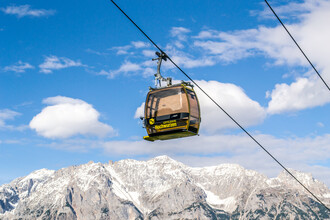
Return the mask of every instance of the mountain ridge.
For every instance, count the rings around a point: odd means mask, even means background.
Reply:
[[[85,164],[63,168],[57,171],[44,169],[35,171],[24,177],[17,178],[10,183],[0,186],[0,220],[15,219],[145,219],[195,219],[274,219],[278,216],[285,219],[293,219],[293,215],[301,219],[330,219],[330,213],[290,178],[285,172],[281,172],[276,178],[271,178],[252,170],[248,170],[237,164],[221,164],[217,166],[196,168],[190,167],[167,156],[161,156],[145,161],[140,161],[129,159],[104,164],[91,162]],[[297,177],[305,184],[326,204],[330,205],[330,190],[326,185],[315,179],[311,175],[292,170]]]

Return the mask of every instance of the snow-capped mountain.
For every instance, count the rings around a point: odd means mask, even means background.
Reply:
[[[25,177],[16,179],[10,183],[0,186],[0,220],[15,219],[138,219],[330,219],[330,212],[313,198],[285,172],[280,173],[278,177],[270,179],[255,171],[247,170],[237,164],[224,164],[212,167],[196,168],[189,167],[166,156],[160,156],[147,161],[125,160],[104,164],[91,162],[87,164],[65,168],[56,171],[44,169],[38,170]],[[302,173],[292,170],[295,176],[301,181],[328,206],[330,205],[330,191],[328,187],[316,180],[309,174]]]

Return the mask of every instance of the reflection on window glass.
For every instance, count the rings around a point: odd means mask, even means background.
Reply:
[[[187,88],[187,92],[190,104],[190,113],[191,117],[198,118],[199,118],[199,108],[196,96],[194,92],[188,89]]]
[[[183,112],[189,112],[188,109],[188,105],[187,98],[184,91],[182,87],[178,87],[174,87],[156,91],[150,94],[149,97],[147,105],[147,117],[155,117],[172,114]]]

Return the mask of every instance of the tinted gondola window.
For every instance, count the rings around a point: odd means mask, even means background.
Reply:
[[[182,87],[171,87],[173,88],[169,88],[152,92],[151,92],[147,101],[146,117],[149,118],[162,116],[172,114],[184,112],[189,112],[188,110],[188,106],[187,97]]]
[[[197,128],[198,128],[200,120],[199,119],[199,115],[200,115],[199,111],[199,107],[196,95],[194,92],[188,89],[187,88],[187,92],[190,104],[190,126]]]

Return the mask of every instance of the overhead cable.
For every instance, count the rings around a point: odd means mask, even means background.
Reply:
[[[310,60],[304,52],[297,42],[291,34],[284,24],[278,16],[270,5],[267,0],[265,0],[266,3],[270,9],[276,17],[286,31],[294,42],[304,56],[312,67],[322,81],[328,89],[330,92],[330,88],[329,86],[322,77]]]
[[[301,182],[281,163],[264,147],[243,127],[226,111],[207,93],[186,73],[161,49],[137,24],[113,1],[115,0],[111,0],[112,3],[124,14],[145,37],[162,53],[165,54],[169,61],[183,73],[188,79],[206,95],[216,106],[220,109],[242,130],[260,147],[275,161],[293,178],[308,192],[321,204],[327,209],[330,211],[330,209],[317,197]]]

